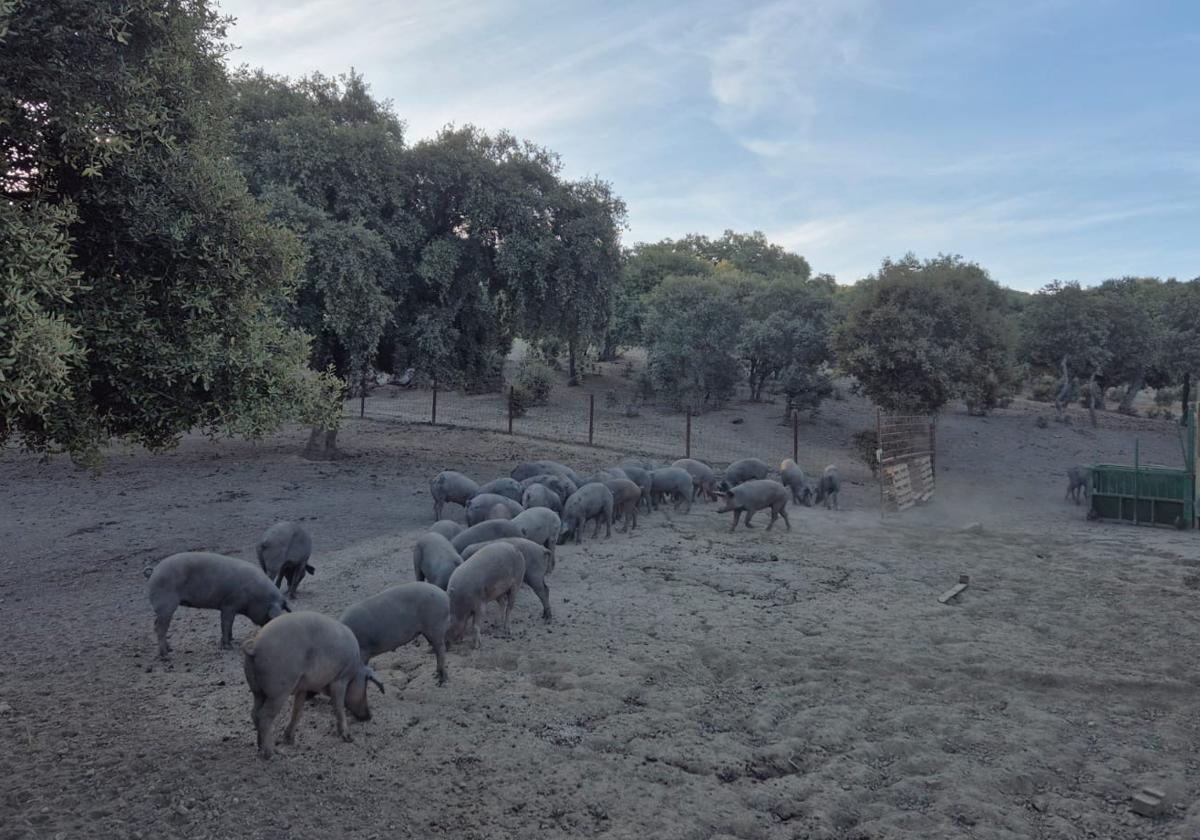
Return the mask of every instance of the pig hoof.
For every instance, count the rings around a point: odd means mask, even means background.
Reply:
[[[295,741],[294,733],[285,733],[279,743],[289,746],[294,745]]]
[[[343,741],[347,743],[354,743],[354,738],[352,734],[348,732],[346,732],[341,735]]]
[[[263,749],[258,750],[258,757],[262,760],[269,761],[273,756],[273,752],[269,750]]]

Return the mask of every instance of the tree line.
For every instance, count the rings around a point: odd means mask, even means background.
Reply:
[[[761,237],[726,233],[719,241],[697,236],[630,249],[615,294],[612,325],[606,344],[647,347],[647,385],[678,408],[700,411],[731,399],[740,381],[752,401],[761,399],[765,388],[784,397],[785,411],[816,408],[831,391],[830,375],[845,375],[879,406],[889,411],[932,414],[959,400],[975,415],[1004,405],[1023,388],[1053,382],[1050,398],[1061,412],[1076,397],[1093,410],[1115,394],[1118,411],[1135,413],[1134,400],[1144,389],[1181,386],[1185,411],[1192,372],[1200,371],[1200,278],[1186,282],[1148,277],[1112,278],[1092,287],[1056,281],[1031,294],[1003,288],[982,267],[959,256],[885,258],[879,270],[851,286],[837,286],[829,275],[813,276],[802,256],[774,262],[766,256],[782,251]]]
[[[818,407],[841,373],[888,410],[935,412],[957,399],[978,413],[996,407],[1032,376],[1056,375],[1060,406],[1082,389],[1125,388],[1127,411],[1140,389],[1181,382],[1197,367],[1200,284],[1142,278],[1115,279],[1092,289],[1057,283],[1031,296],[1004,290],[979,266],[955,256],[889,261],[855,286],[842,286],[759,233],[688,237],[621,248],[626,207],[600,178],[568,179],[556,153],[506,134],[455,126],[411,144],[391,103],[376,99],[361,76],[282,78],[258,70],[226,68],[225,23],[205,0],[0,0],[0,191],[0,442],[14,438],[35,452],[65,451],[91,463],[114,436],[160,449],[190,430],[257,437],[292,419],[314,427],[313,448],[332,447],[345,390],[373,370],[415,369],[445,384],[476,390],[500,388],[504,360],[517,336],[564,358],[572,381],[585,354],[610,360],[629,347],[647,349],[643,389],[681,410],[703,411],[731,400],[741,382],[752,400],[780,394],[787,412]]]

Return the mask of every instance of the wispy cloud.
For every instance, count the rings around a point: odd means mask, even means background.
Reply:
[[[230,38],[243,47],[230,58],[288,75],[358,69],[408,124],[410,141],[430,136],[448,122],[506,130],[559,151],[569,175],[597,174],[611,180],[630,208],[630,241],[734,229],[760,229],[806,255],[815,267],[849,282],[876,269],[884,256],[957,252],[986,265],[999,280],[1032,288],[1058,276],[1091,281],[1126,272],[1186,276],[1200,274],[1199,158],[1192,147],[1200,121],[1200,96],[1190,82],[1200,69],[1195,43],[1200,11],[1184,9],[1149,16],[1126,4],[1083,0],[1035,0],[890,3],[885,0],[741,0],[561,2],[538,0],[221,0],[225,11],[238,17]]]
[[[730,35],[720,40],[708,54],[716,122],[738,136],[740,142],[753,152],[770,154],[780,145],[782,137],[806,132],[819,112],[821,91],[833,79],[895,84],[895,79],[869,62],[865,47],[878,0],[779,0],[763,6],[749,7]]]

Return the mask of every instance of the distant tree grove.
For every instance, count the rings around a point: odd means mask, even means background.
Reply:
[[[933,413],[959,400],[974,414],[1000,407],[1024,382],[1050,380],[1059,410],[1081,394],[1092,411],[1109,395],[1128,413],[1141,390],[1185,383],[1200,369],[1200,283],[1125,276],[1089,288],[1057,282],[1030,296],[1004,289],[980,266],[956,256],[888,260],[855,286],[841,286],[759,232],[698,235],[621,247],[626,207],[603,179],[567,179],[555,153],[507,134],[449,127],[431,139],[408,144],[400,117],[356,74],[288,79],[249,69],[227,70],[224,23],[208,0],[0,0],[0,444],[12,438],[34,452],[64,452],[93,465],[110,438],[167,448],[190,430],[257,437],[293,420],[310,425],[314,453],[334,447],[343,398],[371,372],[415,368],[430,379],[478,391],[501,387],[503,362],[518,336],[564,357],[573,383],[587,354],[611,361],[634,346],[647,351],[641,386],[678,410],[703,411],[729,402],[741,387],[752,402],[778,395],[784,417],[818,408],[842,375],[885,410]]]

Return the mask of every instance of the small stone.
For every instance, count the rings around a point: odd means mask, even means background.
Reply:
[[[983,526],[978,522],[972,522],[961,529],[962,533],[975,534],[981,534],[983,531]]]

